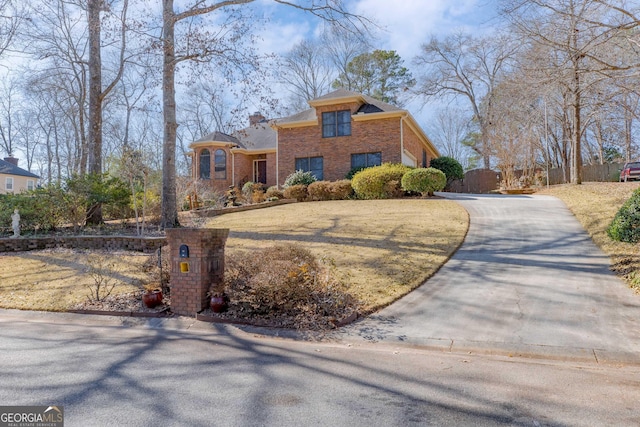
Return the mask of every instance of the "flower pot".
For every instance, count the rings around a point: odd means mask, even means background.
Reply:
[[[144,305],[148,308],[154,308],[162,303],[163,297],[162,291],[158,289],[151,291],[145,292],[142,297]]]
[[[225,293],[220,295],[215,295],[211,296],[210,302],[210,306],[211,310],[215,313],[221,313],[227,311],[228,307],[228,302],[229,300]]]

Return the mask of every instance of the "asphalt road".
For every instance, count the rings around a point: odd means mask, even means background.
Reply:
[[[29,313],[0,310],[0,405],[55,405],[64,407],[65,427],[128,426],[365,426],[636,426],[640,424],[640,366],[557,361],[434,351],[376,343],[335,344],[294,341],[254,335],[230,326],[211,325],[189,319],[142,320],[50,313]]]
[[[416,345],[438,349],[565,359],[640,363],[640,298],[609,270],[609,259],[593,243],[580,224],[561,201],[549,196],[466,195],[442,193],[466,208],[470,215],[470,227],[465,242],[449,262],[420,288],[383,310],[340,331],[336,339]]]

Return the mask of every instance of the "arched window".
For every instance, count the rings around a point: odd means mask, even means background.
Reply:
[[[210,179],[210,171],[211,167],[210,158],[210,153],[208,149],[205,149],[200,152],[199,159],[199,179]]]
[[[219,179],[222,180],[226,179],[226,153],[223,149],[219,149],[215,151],[214,167],[215,169],[215,179]]]

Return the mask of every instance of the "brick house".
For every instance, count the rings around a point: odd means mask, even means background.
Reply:
[[[269,186],[283,184],[287,176],[297,170],[311,171],[317,179],[332,181],[343,179],[352,168],[379,165],[383,163],[400,163],[417,167],[427,167],[431,159],[439,156],[438,151],[408,111],[361,94],[342,89],[338,90],[308,102],[311,108],[291,116],[267,122],[258,112],[250,117],[250,126],[231,135],[215,132],[191,143],[193,161],[193,178],[210,180],[214,189],[221,191],[232,185],[241,186],[248,181],[261,182]]]
[[[19,193],[23,191],[32,190],[37,186],[40,177],[28,171],[18,167],[18,159],[13,157],[7,157],[0,161],[0,194]]]

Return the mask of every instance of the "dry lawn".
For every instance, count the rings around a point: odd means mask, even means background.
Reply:
[[[439,199],[397,199],[392,200],[334,201],[301,203],[278,206],[266,209],[233,213],[214,218],[207,222],[206,227],[230,228],[230,233],[226,248],[228,252],[246,251],[286,242],[299,244],[308,249],[318,258],[333,266],[337,278],[348,284],[350,291],[363,305],[363,312],[369,312],[389,304],[417,287],[433,274],[443,265],[462,242],[468,228],[468,215],[465,210],[453,202]]]
[[[352,293],[362,302],[364,311],[371,311],[386,305],[415,288],[440,268],[461,243],[468,227],[468,216],[465,210],[453,202],[434,198],[361,201],[336,201],[299,203],[243,212],[232,213],[207,220],[206,226],[229,228],[230,234],[226,248],[227,252],[247,251],[284,242],[299,243],[332,267],[337,277],[347,283]],[[50,250],[0,255],[0,307],[54,311],[68,309],[87,299],[92,279],[87,275],[86,254],[67,250]],[[118,261],[119,271],[113,276],[122,282],[113,293],[128,293],[140,289],[140,281],[149,281],[141,267],[150,255],[121,252],[117,254],[103,254],[106,258]]]
[[[20,309],[56,311],[65,311],[87,300],[90,293],[90,286],[94,286],[95,282],[88,273],[88,265],[87,258],[90,252],[61,249],[24,252],[16,254],[0,253],[0,307]],[[131,252],[118,252],[116,253],[100,253],[100,258],[107,264],[113,263],[115,267],[109,267],[108,278],[116,285],[111,294],[119,294],[133,292],[141,289],[142,282],[149,282],[150,278],[142,270],[150,255]]]
[[[598,183],[590,182],[579,185],[561,185],[551,187],[549,191],[545,190],[539,193],[553,195],[563,200],[590,235],[595,243],[607,254],[611,257],[612,270],[635,289],[640,290],[640,254],[638,245],[613,241],[607,235],[606,230],[620,207],[640,185],[636,182],[620,183]]]

